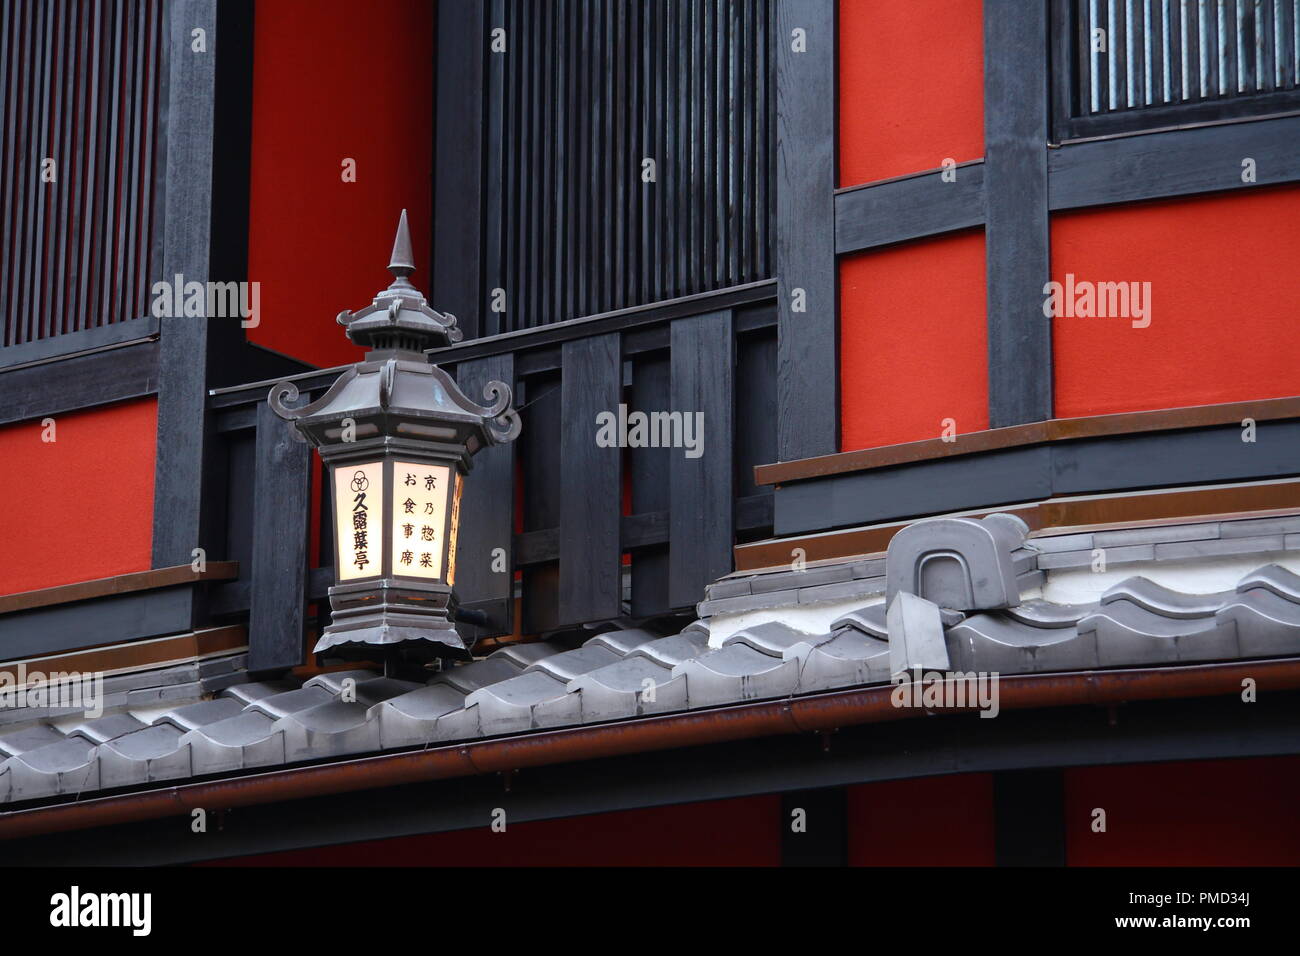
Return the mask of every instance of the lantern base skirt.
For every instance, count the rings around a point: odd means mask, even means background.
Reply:
[[[445,658],[470,659],[470,652],[451,622],[447,619],[426,614],[411,614],[376,608],[342,622],[335,622],[325,629],[314,648],[314,654],[349,659],[375,659],[398,655],[404,658],[426,659]]]

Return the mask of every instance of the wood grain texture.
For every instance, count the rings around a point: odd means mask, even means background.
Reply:
[[[1161,132],[1114,139],[1068,144],[1050,152],[1049,162],[1049,208],[1058,210],[1239,189],[1300,181],[1300,115]],[[1242,182],[1243,160],[1248,157],[1256,161],[1256,183]]]
[[[238,563],[225,561],[211,563],[202,571],[194,571],[191,565],[186,565],[125,574],[70,584],[0,596],[0,614],[85,600],[117,594],[122,594],[202,581],[215,581],[232,580],[238,576]]]
[[[456,595],[464,607],[471,605],[489,616],[486,625],[472,628],[470,636],[477,638],[507,634],[513,632],[513,554],[515,483],[515,446],[514,442],[481,449],[473,459],[473,468],[466,478],[462,497],[455,584]],[[503,355],[462,363],[457,369],[457,381],[464,393],[473,400],[479,400],[487,383],[494,380],[514,385],[513,355]],[[496,554],[498,548],[504,553],[499,559]]]
[[[560,442],[560,535],[558,619],[566,625],[619,617],[621,612],[621,557],[620,538],[622,448],[597,445],[597,415],[607,412],[617,414],[622,390],[622,364],[618,334],[608,334],[565,344],[561,395],[563,429]]]
[[[956,435],[951,442],[933,439],[854,451],[798,461],[761,465],[754,469],[758,484],[774,484],[926,460],[951,457],[1009,447],[1082,438],[1237,424],[1249,418],[1258,422],[1300,418],[1300,397],[1283,398],[1050,420],[1043,422]]]
[[[0,372],[0,425],[71,412],[114,402],[153,395],[159,388],[159,345],[151,340],[113,350],[71,357],[44,364]]]
[[[838,338],[834,219],[835,204],[836,3],[832,0],[786,0],[776,6],[776,28],[772,38],[777,76],[776,217],[776,258],[778,282],[778,454],[782,461],[835,452],[839,441]],[[806,38],[807,52],[794,52],[793,32],[799,29]],[[795,290],[801,290],[805,311],[795,311]]]
[[[985,218],[984,163],[979,160],[956,166],[954,181],[944,182],[941,170],[888,180],[840,191],[835,197],[836,252],[841,255],[903,241],[941,234],[982,224]]]
[[[994,511],[1013,514],[1023,519],[1033,532],[1068,533],[1138,527],[1195,520],[1233,519],[1290,515],[1300,510],[1300,481],[1294,479],[1238,485],[1225,485],[1151,492],[1056,499],[962,512],[965,516],[977,518]],[[878,556],[884,553],[892,536],[911,522],[904,521],[739,545],[734,552],[737,572],[789,566],[793,548],[803,548],[808,562],[829,561],[855,556]]]
[[[1043,288],[1050,276],[1048,194],[1048,21],[1046,0],[985,0],[984,9],[985,103],[985,165],[989,421],[992,428],[1044,420],[1052,414],[1051,359],[1051,325],[1042,312]]]
[[[1259,421],[1254,444],[1243,442],[1240,422],[1224,425],[1082,438],[993,449],[961,457],[928,460],[793,482],[778,487],[775,493],[775,533],[791,534],[1076,494],[1093,494],[1201,483],[1264,480],[1300,474],[1300,420]]]
[[[248,668],[250,672],[272,672],[300,665],[303,661],[309,517],[311,490],[311,447],[295,438],[292,424],[280,419],[266,403],[258,407],[256,450],[256,480],[253,507],[253,546]]]
[[[430,301],[439,309],[454,314],[467,340],[492,332],[483,327],[481,233],[484,223],[484,87],[487,40],[486,2],[438,3],[436,31],[437,53],[435,155],[443,160],[435,164],[433,250],[433,271]]]
[[[670,491],[670,558],[669,603],[672,607],[690,607],[700,600],[706,585],[731,571],[731,553],[734,542],[733,452],[735,429],[735,342],[732,313],[720,312],[672,323],[670,410],[701,424],[694,437],[701,443],[699,457],[687,457],[686,448],[673,448],[669,457]]]

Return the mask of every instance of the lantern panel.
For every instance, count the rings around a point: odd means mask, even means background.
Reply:
[[[335,511],[335,537],[338,557],[337,572],[338,581],[347,581],[375,577],[381,575],[384,543],[384,483],[382,462],[339,465],[332,469]]]
[[[393,461],[394,484],[391,535],[392,547],[391,566],[395,575],[434,580],[442,579],[450,510],[451,471],[450,466],[416,462]]]

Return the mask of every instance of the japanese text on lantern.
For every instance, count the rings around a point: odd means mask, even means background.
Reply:
[[[357,465],[339,465],[334,470],[336,521],[335,529],[339,558],[338,577],[340,581],[376,576],[382,572],[383,538],[383,464],[377,462]]]
[[[440,578],[443,572],[450,472],[449,466],[404,462],[393,462],[394,484],[392,526],[392,571],[399,575],[435,579]]]

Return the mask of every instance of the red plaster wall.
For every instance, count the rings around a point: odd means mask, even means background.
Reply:
[[[227,865],[314,866],[702,866],[775,866],[780,864],[780,797],[763,796],[509,825],[502,834],[483,828],[262,855],[220,863]]]
[[[994,813],[992,775],[982,773],[900,780],[848,788],[848,857],[850,865],[871,866],[992,866],[995,861]]]
[[[842,450],[849,450],[940,437],[944,418],[954,418],[957,432],[979,431],[988,427],[985,267],[985,247],[983,231],[969,232],[857,254],[840,260]]]
[[[1069,865],[1237,866],[1256,865],[1295,866],[1300,864],[1300,815],[1296,810],[1296,796],[1300,789],[1300,757],[1285,757],[1080,768],[1065,771],[1067,855]],[[1106,833],[1094,833],[1091,828],[1094,807],[1106,810]]]
[[[424,264],[412,279],[422,291],[429,292],[433,90],[433,4],[421,0],[370,0],[362,17],[351,0],[277,0],[256,5],[249,253],[249,279],[261,283],[262,324],[246,333],[252,342],[323,367],[355,361],[362,355],[334,321],[340,310],[363,308],[392,279],[385,270],[400,210],[407,207],[417,263]],[[341,181],[343,158],[357,160],[356,182]]]
[[[1053,319],[1056,417],[1064,417],[1300,395],[1300,266],[1300,187],[1280,187],[1204,197],[1133,204],[1053,216],[1051,228],[1052,278],[1062,282],[1067,271],[1081,281],[1151,281],[1151,325],[1134,329],[1128,319],[1060,317]]]
[[[983,61],[981,0],[839,0],[839,183],[848,186],[939,167],[946,157],[962,162],[983,156]]]
[[[156,401],[147,399],[55,416],[55,442],[43,442],[41,419],[0,429],[0,494],[8,504],[0,547],[0,593],[14,593],[150,569],[151,559],[156,432]]]

